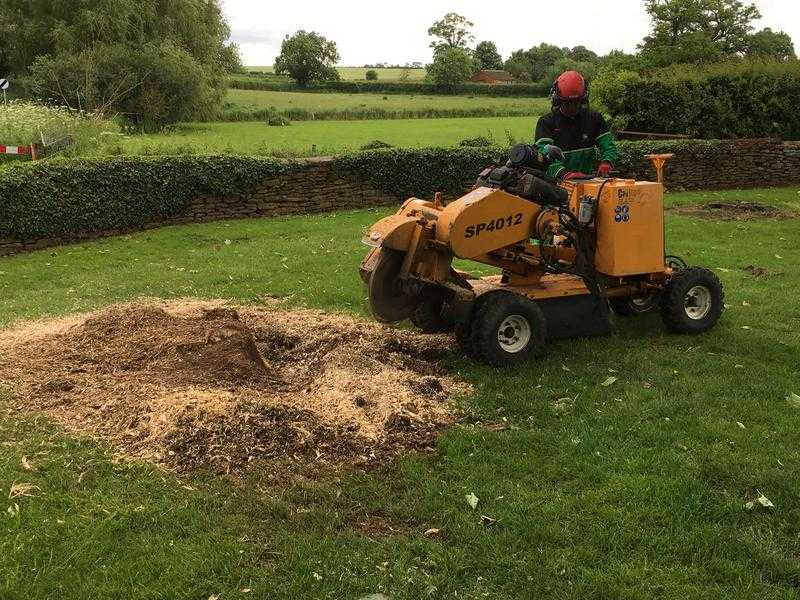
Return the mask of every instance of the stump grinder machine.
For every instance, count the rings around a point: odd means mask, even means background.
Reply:
[[[662,169],[665,156],[651,157],[659,173],[659,182],[591,178],[558,182],[545,174],[546,166],[564,155],[555,145],[541,152],[532,146],[521,144],[512,148],[506,165],[487,168],[480,175],[472,191],[444,206],[438,193],[432,201],[409,198],[396,213],[377,222],[366,233],[362,242],[372,247],[360,267],[374,317],[383,323],[396,323],[408,319],[421,330],[432,333],[454,330],[459,345],[470,357],[498,366],[516,363],[542,352],[548,340],[609,334],[612,328],[610,313],[625,317],[660,310],[665,327],[674,332],[697,335],[714,327],[724,309],[723,289],[716,275],[708,269],[688,266],[683,260],[665,253]],[[479,278],[453,266],[455,258],[493,267],[500,273]]]

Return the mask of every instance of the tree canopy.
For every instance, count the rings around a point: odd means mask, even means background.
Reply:
[[[467,81],[477,69],[477,63],[468,49],[455,47],[441,47],[434,55],[433,63],[426,67],[428,80],[440,87],[446,88],[461,84]]]
[[[785,34],[766,30],[753,34],[753,22],[762,16],[754,4],[746,4],[740,0],[646,0],[646,7],[652,21],[652,30],[640,46],[642,57],[655,66],[683,63],[713,62],[737,56],[758,55],[784,59],[794,56],[794,50],[790,38]]]
[[[503,61],[494,42],[488,41],[484,41],[477,44],[474,52],[474,56],[480,69],[487,70],[498,70],[503,68]]]
[[[448,13],[442,19],[435,22],[428,30],[428,35],[435,38],[430,44],[430,47],[437,49],[444,47],[451,48],[466,48],[475,39],[470,30],[475,25],[462,16],[456,13]]]
[[[329,40],[315,32],[308,32],[301,30],[291,36],[287,35],[282,44],[281,53],[275,61],[275,74],[289,74],[302,88],[315,81],[339,80],[339,74],[335,67],[340,58],[335,42]]]
[[[210,116],[219,108],[224,87],[223,73],[240,65],[237,48],[226,44],[230,33],[217,0],[26,0],[0,0],[0,39],[12,39],[14,44],[5,45],[9,72],[23,77],[23,82],[36,95],[77,108],[121,112],[136,122],[157,126],[174,120]]]

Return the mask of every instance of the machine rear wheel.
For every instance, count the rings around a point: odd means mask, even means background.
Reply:
[[[661,293],[655,293],[644,297],[613,298],[609,299],[609,304],[615,314],[624,317],[635,316],[649,313],[654,311],[659,307],[661,300]]]
[[[664,293],[661,311],[663,321],[670,331],[688,334],[698,334],[709,330],[716,325],[724,308],[724,293],[721,282],[713,272],[705,268],[692,267],[679,272],[673,276]]]
[[[369,302],[372,313],[378,321],[385,323],[395,323],[411,317],[419,302],[417,298],[404,293],[400,285],[400,273],[404,256],[402,252],[385,248],[382,248],[376,264],[370,276],[368,287]]]
[[[472,327],[472,339],[475,350],[484,361],[494,366],[504,366],[523,362],[532,356],[542,352],[546,341],[546,320],[540,308],[535,302],[523,296],[511,293],[498,293],[488,297],[474,316]]]

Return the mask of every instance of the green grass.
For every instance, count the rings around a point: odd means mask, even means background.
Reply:
[[[406,70],[401,68],[386,68],[384,69],[375,69],[378,73],[378,81],[402,81],[403,72],[407,70],[408,76],[408,81],[424,81],[426,74],[425,69],[410,69]],[[336,67],[342,79],[348,81],[365,81],[367,68],[359,67]],[[248,71],[268,73],[274,73],[274,66],[248,66],[244,68]]]
[[[111,152],[129,154],[232,153],[267,155],[315,155],[340,153],[349,149],[356,149],[376,139],[400,147],[452,146],[467,138],[490,136],[501,145],[508,142],[506,131],[516,140],[531,140],[536,125],[537,117],[496,117],[480,118],[342,121],[297,122],[285,127],[271,127],[259,122],[211,123],[195,123],[178,125],[173,133],[136,135],[125,138],[117,145],[109,146]]]
[[[435,456],[405,458],[385,471],[269,480],[269,470],[256,469],[242,486],[199,475],[180,479],[147,466],[118,463],[97,443],[66,437],[41,419],[0,412],[0,497],[6,498],[12,481],[35,484],[34,496],[4,502],[0,528],[0,598],[39,598],[356,598],[380,591],[394,598],[795,598],[800,580],[800,409],[785,400],[790,392],[800,393],[800,253],[797,220],[722,223],[668,215],[668,249],[716,270],[726,286],[728,309],[716,330],[695,339],[665,334],[656,315],[620,322],[610,338],[553,343],[542,360],[500,372],[451,357],[452,368],[477,386],[467,405],[473,416],[444,435]],[[173,227],[0,260],[0,321],[68,313],[143,295],[225,297],[251,303],[265,293],[291,296],[291,303],[363,314],[363,289],[355,271],[365,249],[358,243],[362,230],[386,211],[361,212]],[[671,206],[718,198],[758,200],[798,208],[798,189],[669,195]],[[352,518],[376,513],[405,527],[403,534],[369,539],[347,525]],[[742,505],[756,488],[776,503],[773,512],[747,512]],[[757,281],[742,271],[748,264],[768,268],[774,275]],[[477,423],[506,418],[511,430],[491,433]],[[469,492],[482,499],[474,513],[463,500]],[[481,524],[480,514],[499,519],[493,528]],[[613,386],[600,386],[612,370],[619,379]],[[33,461],[37,471],[25,471],[21,456]],[[425,537],[428,527],[442,530],[438,536]]]
[[[226,120],[253,120],[264,117],[265,111],[271,107],[293,120],[333,120],[445,117],[542,115],[549,110],[550,103],[547,98],[508,98],[453,96],[417,96],[394,94],[389,95],[361,93],[357,94],[335,93],[323,94],[229,89],[222,118]]]

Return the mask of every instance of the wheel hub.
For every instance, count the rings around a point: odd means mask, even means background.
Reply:
[[[691,319],[696,320],[701,320],[707,316],[711,309],[712,301],[711,291],[706,287],[701,285],[697,285],[688,290],[684,299],[684,305],[687,316]]]
[[[531,326],[527,319],[519,315],[509,315],[502,323],[498,331],[498,341],[502,349],[510,353],[516,353],[521,351],[529,344],[532,334]]]

